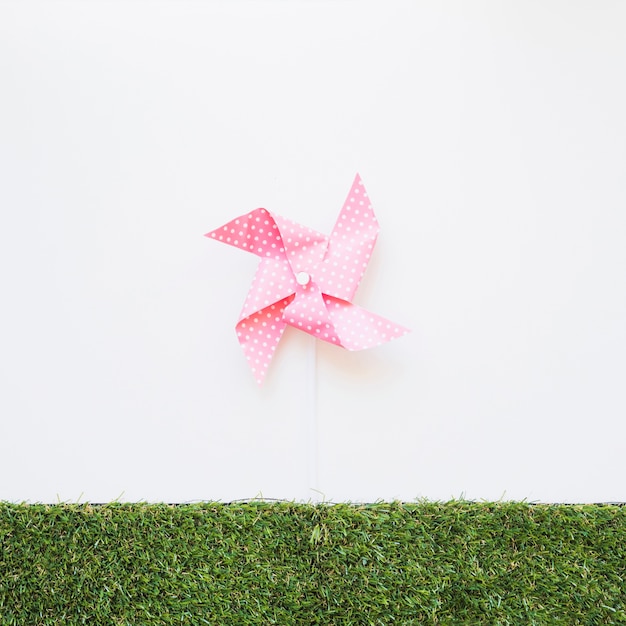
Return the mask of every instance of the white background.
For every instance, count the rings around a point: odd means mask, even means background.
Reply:
[[[482,1],[232,0],[209,2],[0,2],[0,500],[180,501],[255,497],[341,501],[466,497],[588,502],[626,500],[626,3],[605,1]],[[290,329],[284,336],[263,388],[257,387],[233,331],[258,259],[203,237],[204,233],[259,206],[329,233],[356,171],[362,176],[383,230],[355,302],[412,329],[412,334],[368,352],[348,353]]]

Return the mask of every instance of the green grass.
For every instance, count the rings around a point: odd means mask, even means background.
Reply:
[[[319,505],[258,502],[230,504],[208,503],[194,504],[20,505],[0,502],[0,624],[31,626],[65,624],[137,626],[160,625],[279,625],[544,624],[626,624],[626,508],[615,505],[535,505],[524,503],[478,503],[454,501],[446,503],[435,502]]]

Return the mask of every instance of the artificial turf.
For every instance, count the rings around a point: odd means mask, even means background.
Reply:
[[[626,507],[615,505],[535,505],[527,503],[436,502],[356,504],[308,504],[254,501],[242,503],[154,504],[0,504],[0,625],[32,626],[85,624],[114,626],[191,625],[283,625],[542,624],[626,624]]]

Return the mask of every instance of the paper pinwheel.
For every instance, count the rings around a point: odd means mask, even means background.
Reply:
[[[359,350],[373,347],[405,334],[409,330],[351,303],[367,265],[379,231],[379,226],[361,179],[357,174],[330,237],[260,208],[252,211],[204,235],[259,256],[261,260],[236,327],[238,338],[257,382],[262,382],[277,345],[288,324],[317,338],[350,350]]]

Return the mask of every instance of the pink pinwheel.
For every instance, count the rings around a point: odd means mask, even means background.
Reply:
[[[361,179],[357,174],[330,237],[260,208],[240,217],[205,235],[259,256],[261,260],[236,326],[237,336],[257,382],[262,383],[278,343],[288,324],[317,338],[350,350],[359,350],[373,347],[405,334],[409,330],[351,303],[367,265],[379,231],[379,226]]]

